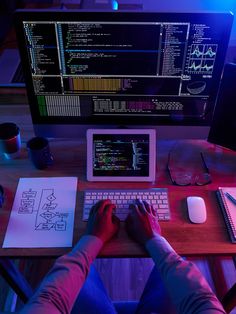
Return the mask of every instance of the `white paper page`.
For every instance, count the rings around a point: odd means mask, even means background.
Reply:
[[[73,238],[74,215],[75,209],[77,185],[77,177],[50,177],[48,178],[20,178],[17,189],[10,217],[3,245],[3,248],[33,248],[56,247],[71,247]]]

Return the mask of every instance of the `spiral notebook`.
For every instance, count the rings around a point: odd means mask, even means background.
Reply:
[[[233,196],[231,197],[236,200],[236,187],[219,187],[217,193],[217,195],[219,202],[225,221],[230,238],[232,242],[232,243],[236,243],[236,203],[229,197]],[[227,196],[227,192],[229,195],[231,196]]]

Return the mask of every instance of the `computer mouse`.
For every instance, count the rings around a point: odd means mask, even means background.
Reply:
[[[198,196],[190,196],[188,197],[187,198],[187,205],[189,218],[191,222],[196,223],[203,223],[206,221],[207,215],[206,209],[205,202],[203,198]]]

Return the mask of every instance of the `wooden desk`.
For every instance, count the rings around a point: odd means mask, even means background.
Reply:
[[[180,255],[206,255],[227,254],[232,255],[236,253],[236,245],[230,242],[222,215],[215,196],[215,192],[218,186],[236,185],[236,152],[221,148],[201,140],[194,140],[190,141],[157,141],[157,178],[155,183],[126,183],[125,188],[137,188],[168,187],[169,193],[172,218],[170,222],[160,222],[163,234]],[[36,170],[28,159],[25,144],[28,139],[33,136],[32,125],[27,105],[0,105],[0,111],[1,122],[11,121],[16,123],[20,126],[23,143],[20,159],[7,161],[0,158],[0,183],[4,186],[6,193],[6,202],[0,212],[0,245],[3,241],[19,177],[30,177],[77,176],[79,180],[74,229],[74,245],[81,236],[85,229],[86,223],[82,221],[83,190],[87,188],[123,188],[125,183],[98,183],[86,181],[86,150],[85,143],[69,140],[60,141],[56,139],[50,142],[51,149],[55,159],[54,165],[46,170]],[[180,157],[187,166],[189,161],[194,160],[202,150],[213,179],[212,183],[204,187],[192,186],[184,187],[172,186],[166,170],[167,154],[173,147],[178,160]],[[101,252],[100,256],[108,256],[139,257],[147,255],[143,248],[129,239],[122,223],[119,235],[106,245]],[[198,195],[204,197],[208,213],[207,223],[198,225],[191,224],[187,216],[186,199],[187,195]],[[47,248],[43,249],[0,249],[0,255],[8,257],[38,256],[58,256],[70,250],[70,248]]]

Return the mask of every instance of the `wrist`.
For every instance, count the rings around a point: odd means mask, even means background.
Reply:
[[[78,254],[82,251],[90,252],[92,259],[96,258],[97,255],[103,246],[103,242],[97,237],[93,235],[87,234],[86,234],[82,236],[74,247],[69,254],[77,255]]]
[[[86,232],[84,236],[90,236],[100,240],[102,243],[103,245],[106,241],[103,236],[102,237],[99,233],[93,232]]]
[[[145,244],[144,242],[145,248],[148,244],[148,243],[152,242],[153,239],[163,239],[161,238],[165,239],[160,235],[162,234],[156,233],[146,239]]]

